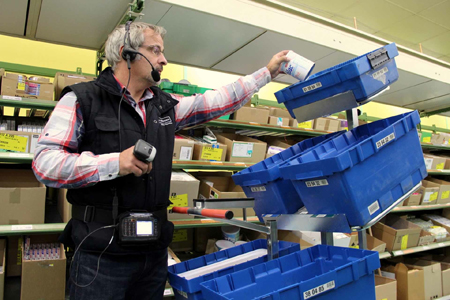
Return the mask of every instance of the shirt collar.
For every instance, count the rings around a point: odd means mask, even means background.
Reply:
[[[118,88],[122,94],[124,90],[126,90],[125,93],[126,97],[125,97],[130,103],[133,99],[130,94],[129,92],[126,88],[126,86],[121,83],[114,73],[113,75],[117,83]],[[147,88],[145,92],[141,98],[138,102],[142,102],[148,100],[148,99],[152,99],[154,95],[153,91],[149,88]]]

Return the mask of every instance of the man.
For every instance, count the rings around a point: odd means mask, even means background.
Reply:
[[[175,131],[194,124],[203,123],[234,111],[250,99],[252,95],[278,75],[281,63],[287,61],[286,50],[275,55],[266,67],[217,90],[188,97],[166,94],[157,87],[158,76],[152,69],[161,74],[166,63],[163,39],[166,32],[163,28],[145,23],[134,23],[116,28],[108,38],[105,50],[107,59],[111,67],[104,70],[95,82],[77,84],[64,89],[60,100],[39,140],[32,166],[38,180],[48,186],[68,189],[67,199],[73,206],[73,216],[67,225],[61,238],[66,246],[77,247],[71,266],[70,299],[162,299],[167,272],[167,247],[172,240],[173,224],[167,220],[167,211]],[[119,241],[113,213],[113,201],[118,200],[118,215],[133,210],[144,210],[155,215],[160,226],[160,236],[158,240],[139,245],[128,245]],[[153,163],[142,162],[133,155],[134,144],[141,138],[158,149]],[[141,53],[132,58],[132,52],[126,50],[131,48]]]

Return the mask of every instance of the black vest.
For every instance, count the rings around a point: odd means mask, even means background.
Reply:
[[[175,129],[175,118],[174,107],[178,102],[168,94],[155,87],[150,87],[155,96],[149,100],[145,101],[146,111],[146,127],[134,108],[124,99],[121,104],[120,119],[120,130],[119,132],[118,113],[121,92],[110,68],[106,68],[100,75],[95,82],[82,83],[67,87],[63,91],[61,96],[70,91],[74,92],[80,105],[85,131],[79,147],[79,153],[89,151],[96,155],[123,151],[134,145],[138,139],[144,139],[157,149],[157,153],[153,163],[152,171],[147,175],[136,177],[132,174],[112,180],[102,181],[92,186],[76,189],[69,189],[67,193],[67,200],[74,205],[92,205],[97,208],[111,209],[115,189],[119,198],[119,213],[133,209],[146,210],[152,212],[167,208],[169,204],[169,197]],[[171,241],[173,232],[173,224],[167,220],[167,212],[158,215],[162,226],[160,240],[149,245],[136,247],[123,247],[113,242],[106,252],[113,253],[127,253],[146,252],[167,247]],[[104,225],[93,222],[87,224],[79,220],[72,220],[65,230],[70,231],[72,239],[76,245],[90,232]],[[81,249],[95,251],[102,251],[108,243],[112,234],[112,229],[103,229],[90,236],[83,244]]]

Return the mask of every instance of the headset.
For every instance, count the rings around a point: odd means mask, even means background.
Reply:
[[[127,21],[125,25],[125,29],[126,31],[124,37],[124,47],[122,51],[122,58],[127,61],[128,69],[132,68],[130,63],[135,60],[137,55],[144,57],[151,66],[152,68],[151,76],[155,82],[159,82],[161,78],[159,73],[154,67],[147,57],[138,51],[133,49],[132,48],[130,38],[130,29],[131,21]],[[128,46],[127,43],[127,38],[128,40]]]

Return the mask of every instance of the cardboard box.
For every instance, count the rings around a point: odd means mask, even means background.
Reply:
[[[421,131],[420,140],[423,143],[431,143],[432,134],[431,132],[427,132]]]
[[[175,252],[188,251],[192,251],[193,249],[193,242],[194,238],[193,232],[194,228],[190,228],[186,229],[182,229],[174,230],[173,238],[172,243],[168,246]]]
[[[72,218],[72,206],[73,205],[68,202],[66,197],[67,193],[67,189],[59,189],[58,191],[57,204],[57,208],[63,222],[66,223]]]
[[[273,107],[269,109],[269,116],[272,116],[285,118],[290,119],[292,118],[289,112],[285,109],[277,108]]]
[[[313,129],[314,127],[314,120],[305,121],[300,123],[295,119],[290,119],[289,127],[290,126],[296,128],[309,129]]]
[[[175,136],[174,150],[173,155],[173,159],[184,160],[192,160],[194,149],[195,141],[178,136]]]
[[[257,108],[247,107],[243,106],[245,107],[242,107],[238,110],[234,112],[233,117],[234,120],[245,122],[251,122],[261,124],[268,124],[269,110],[261,108]]]
[[[0,300],[3,300],[4,294],[5,270],[6,268],[6,240],[2,239],[0,239]]]
[[[285,150],[286,148],[279,147],[275,146],[269,146],[265,157],[266,159]]]
[[[422,229],[420,235],[418,246],[425,245],[432,243],[435,241],[435,236],[429,232]]]
[[[397,298],[397,281],[393,279],[388,278],[377,275],[375,275],[375,284],[376,300],[396,300]]]
[[[339,130],[340,122],[339,120],[330,118],[316,118],[314,124],[314,129],[317,130],[334,132]]]
[[[386,243],[370,235],[366,235],[367,245],[368,250],[375,251],[382,253],[386,251]],[[357,234],[356,237],[357,239]]]
[[[446,158],[436,156],[427,154],[424,154],[425,163],[427,170],[435,170],[444,169],[446,164]]]
[[[71,74],[59,72],[57,72],[54,79],[53,83],[55,94],[55,99],[57,102],[60,98],[60,95],[63,89],[67,86],[73,85],[78,83],[92,81],[96,79],[96,77],[92,76],[77,74]]]
[[[25,260],[23,255],[22,258],[22,267],[21,290],[21,300],[43,299],[50,300],[60,300],[65,298],[66,268],[66,259],[63,245],[58,243],[60,251],[60,259],[36,260]],[[30,235],[31,244],[46,243],[57,243],[58,235]]]
[[[34,149],[33,148],[33,152],[30,151],[31,145],[31,138],[33,134],[29,132],[18,131],[6,130],[1,130],[0,135],[4,135],[2,134],[13,136],[13,137],[18,136],[26,139],[26,141],[23,139],[14,139],[14,141],[9,141],[9,140],[8,136],[0,136],[0,141],[4,141],[4,143],[0,143],[0,152],[14,152],[33,153]],[[15,150],[11,149],[12,144],[13,145],[18,145],[17,150]]]
[[[424,274],[424,285],[425,299],[436,299],[442,297],[442,280],[441,265],[439,262],[435,262],[424,260],[414,260],[407,259],[407,266],[410,266],[414,268],[423,270]]]
[[[0,169],[0,225],[35,224],[44,224],[45,208],[45,202],[46,188],[41,183],[37,181],[35,176],[32,170],[8,169]]]
[[[385,242],[386,242],[386,249],[389,251],[402,250],[413,247],[417,246],[420,238],[421,227],[418,226],[406,220],[394,215],[389,215],[383,219],[372,227],[373,236]]]
[[[8,236],[7,241],[7,261],[6,263],[7,267],[6,272],[6,276],[9,277],[20,276],[22,271],[22,245],[23,241],[22,236]]]
[[[435,145],[443,145],[444,143],[444,136],[439,134],[432,134],[431,141],[432,144]]]
[[[205,161],[225,161],[226,159],[227,152],[228,146],[222,143],[210,144],[196,142],[194,145],[194,151],[192,159],[194,160]]]
[[[289,126],[289,118],[277,117],[273,116],[269,116],[268,124],[272,125],[281,126]]]
[[[428,205],[437,204],[439,193],[440,187],[441,186],[435,183],[426,180],[422,180],[423,194],[421,205]]]
[[[28,90],[24,96],[21,97],[32,98],[34,98],[42,100],[46,100],[53,101],[53,97],[54,91],[53,84],[49,82],[50,81],[46,78],[33,76],[29,78],[33,78],[36,80],[31,80],[29,79],[26,81],[28,86],[34,86],[33,90],[33,94],[30,94],[30,88],[28,88]],[[16,91],[16,95],[18,95],[20,91]]]
[[[424,271],[420,269],[416,269],[412,267],[409,267],[402,263],[398,263],[395,267],[393,266],[389,266],[383,269],[389,272],[394,273],[397,281],[397,300],[423,300],[425,295],[424,288]]]
[[[423,195],[423,191],[424,191],[423,187],[420,187],[419,190],[418,190],[415,192],[403,202],[403,206],[411,206],[420,205]]]
[[[194,237],[195,241],[194,245],[194,249],[196,252],[200,252],[202,253],[206,251],[207,243],[209,239],[214,239],[218,240],[223,239],[223,234],[221,228],[222,227],[199,227],[194,229]]]
[[[167,208],[170,209],[174,206],[185,207],[194,207],[193,199],[197,199],[199,190],[200,181],[188,173],[181,171],[172,171],[170,186],[170,200],[173,204]],[[169,220],[182,219],[190,219],[195,217],[185,214],[169,213],[168,218]]]
[[[223,174],[223,176],[206,176],[198,177],[201,181],[199,191],[199,199],[216,199],[239,198],[247,198],[241,187],[236,185],[229,174]],[[231,208],[223,208],[230,210],[234,213],[234,217],[242,217],[243,213],[242,208]],[[255,216],[254,208],[247,208],[246,211],[247,216]]]
[[[450,295],[450,264],[448,263],[441,263],[442,279],[442,295],[445,296]]]
[[[427,177],[426,180],[430,182],[432,182],[438,185],[439,185],[439,190],[438,199],[436,203],[439,204],[443,204],[450,203],[450,182],[435,178],[431,177]]]
[[[267,144],[258,140],[249,137],[237,135],[238,134],[221,133],[223,134],[216,134],[218,141],[223,144],[227,145],[227,150],[226,161],[239,162],[251,162],[256,163],[261,161],[265,159]]]
[[[306,241],[294,233],[296,233],[296,232],[285,230],[278,230],[278,239],[284,241],[293,242],[291,243],[296,243],[300,244],[301,251],[302,250],[314,246],[314,244],[310,243],[307,241]]]

